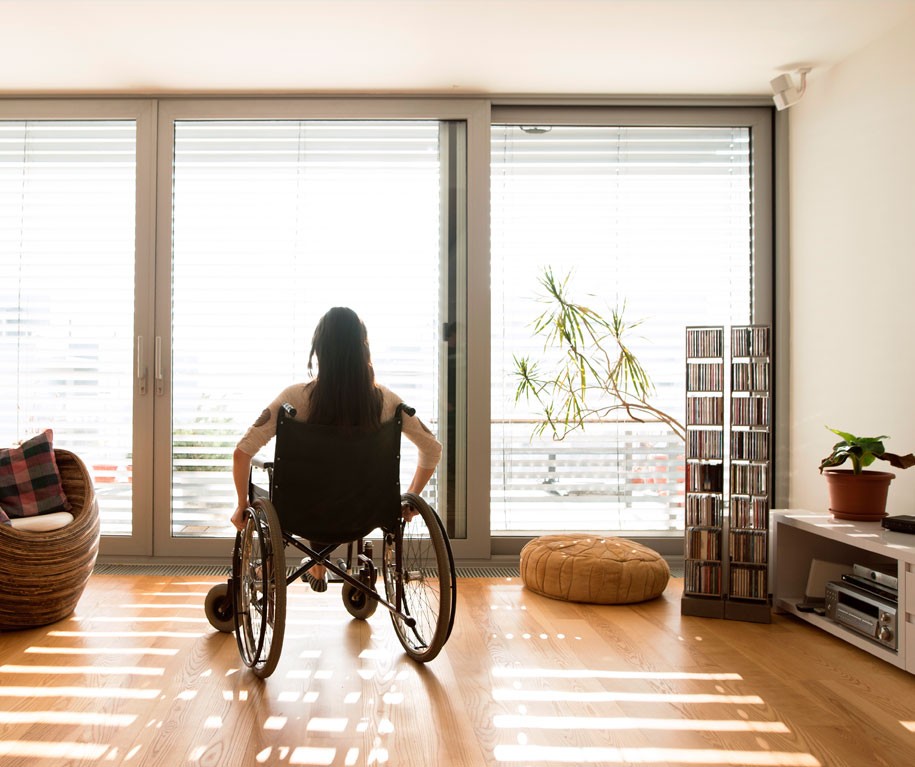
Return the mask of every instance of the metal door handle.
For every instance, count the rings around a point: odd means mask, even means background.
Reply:
[[[138,335],[136,342],[136,375],[138,387],[138,391],[141,396],[147,394],[147,377],[148,370],[143,355],[143,336]]]
[[[155,381],[156,395],[161,396],[164,391],[164,379],[162,365],[162,341],[161,336],[156,336],[155,341]]]

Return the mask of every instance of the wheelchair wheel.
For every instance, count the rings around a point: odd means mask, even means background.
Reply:
[[[342,596],[345,607],[350,614],[357,619],[366,620],[374,614],[377,608],[378,602],[362,590],[344,582],[342,589]],[[355,557],[353,567],[343,560],[343,568],[353,573],[364,586],[374,591],[377,578],[377,571],[372,560],[373,546],[371,541],[362,541],[361,546],[362,552]]]
[[[387,599],[415,624],[413,625],[392,611],[391,616],[398,638],[408,655],[415,660],[422,662],[430,661],[437,656],[447,640],[453,620],[455,600],[453,559],[448,541],[435,511],[419,496],[407,492],[402,499],[419,512],[408,522],[401,520],[400,529],[385,536],[382,560],[382,567]]]
[[[275,669],[281,653],[284,635],[286,604],[286,576],[283,533],[275,510],[270,500],[259,499],[247,510],[245,527],[236,546],[233,567],[235,578],[235,608],[237,619],[236,639],[243,662],[260,678],[267,678]]]
[[[362,620],[366,620],[374,614],[377,608],[378,602],[369,596],[363,591],[345,582],[342,588],[342,596],[344,605],[347,611],[355,618]]]
[[[211,588],[205,599],[205,614],[212,627],[224,633],[231,633],[235,630],[234,607],[228,591],[228,583],[222,583]]]

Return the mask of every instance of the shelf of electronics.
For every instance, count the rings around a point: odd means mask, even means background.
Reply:
[[[877,522],[852,522],[834,519],[831,514],[815,514],[808,511],[780,510],[772,512],[773,605],[776,610],[791,614],[910,673],[915,673],[915,540],[910,533],[894,531]]]

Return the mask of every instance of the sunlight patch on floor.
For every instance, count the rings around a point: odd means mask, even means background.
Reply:
[[[148,700],[156,698],[161,694],[161,690],[130,689],[126,688],[74,687],[39,687],[35,686],[21,687],[0,686],[0,697],[43,698],[83,698]]]
[[[70,760],[76,759],[93,760],[100,760],[110,748],[106,745],[100,745],[71,742],[15,741],[0,740],[0,756],[7,757],[17,757]]]
[[[53,647],[33,646],[26,649],[25,653],[56,655],[97,655],[101,656],[126,655],[174,656],[180,652],[178,648],[121,647],[101,647],[97,648],[85,647]]]
[[[537,690],[524,690],[505,688],[493,688],[492,693],[495,701],[578,702],[598,703],[603,702],[686,703],[738,704],[743,705],[764,705],[763,699],[755,695],[736,695],[701,693],[653,693],[612,691],[592,692]]]
[[[492,670],[492,676],[502,678],[537,678],[597,679],[625,679],[670,680],[737,681],[742,680],[741,675],[733,673],[709,673],[665,671],[667,672],[605,670],[595,669],[564,669],[497,667]]]
[[[494,727],[501,729],[513,729],[536,730],[540,729],[563,730],[650,730],[673,731],[746,732],[786,733],[790,732],[787,726],[781,722],[736,720],[716,720],[694,719],[581,716],[538,716],[516,715],[497,715],[493,717]]]
[[[125,714],[108,714],[93,712],[55,711],[0,711],[0,724],[10,725],[19,724],[38,724],[127,727],[137,720],[137,715]]]
[[[621,748],[607,747],[564,747],[519,745],[515,746],[497,746],[494,751],[498,762],[520,762],[554,764],[574,764],[578,765],[599,763],[628,765],[639,764],[677,764],[710,766],[717,765],[737,765],[751,767],[822,767],[819,761],[809,754],[765,751],[743,751],[700,749]]]
[[[113,631],[109,632],[95,631],[50,631],[47,636],[67,638],[111,638],[124,639],[128,637],[159,638],[198,639],[205,635],[200,632],[149,631]]]
[[[165,668],[129,666],[74,666],[2,665],[0,669],[0,673],[7,674],[35,674],[60,675],[96,675],[153,676],[162,676]]]

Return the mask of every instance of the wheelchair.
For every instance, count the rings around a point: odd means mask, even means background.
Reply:
[[[413,416],[414,409],[399,404],[394,419],[370,434],[293,420],[296,410],[286,403],[278,414],[275,455],[272,463],[253,459],[243,530],[236,534],[230,579],[208,591],[204,608],[211,626],[225,633],[235,632],[240,657],[256,676],[264,679],[273,673],[279,660],[284,640],[287,587],[301,579],[315,563],[326,566],[331,583],[342,583],[342,603],[353,618],[367,620],[380,604],[389,611],[396,634],[407,655],[422,664],[435,658],[447,642],[453,626],[456,604],[456,572],[448,535],[436,511],[415,493],[400,493],[400,446],[403,412]],[[380,568],[385,596],[375,588],[378,574],[370,532],[381,530]],[[299,566],[286,569],[286,549],[292,547],[305,555]],[[266,470],[269,486],[266,490],[254,482],[254,467]],[[331,561],[332,552],[346,544],[346,557]]]

